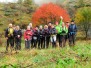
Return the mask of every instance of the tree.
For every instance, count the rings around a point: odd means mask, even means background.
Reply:
[[[76,23],[77,21],[83,31],[85,32],[85,38],[88,38],[88,32],[91,26],[91,7],[85,7],[78,9],[78,11],[76,13],[75,17]]]
[[[18,0],[18,2],[16,3],[4,3],[0,4],[1,5],[0,8],[2,7],[2,11],[0,11],[0,13],[3,12],[2,17],[0,20],[0,22],[7,24],[9,23],[13,23],[13,24],[22,26],[24,23],[24,25],[28,25],[31,20],[32,14],[35,9],[36,9],[36,5],[33,4],[32,0]],[[0,14],[0,16],[1,16],[1,15]],[[5,20],[2,20],[3,19]],[[22,24],[21,25],[21,23],[22,23]]]
[[[86,7],[90,6],[91,8],[91,1],[87,0],[78,0],[74,2],[76,3],[75,4],[74,7],[77,8]]]
[[[83,7],[91,7],[91,0],[67,0],[67,1],[64,5],[65,7],[68,11],[72,19],[73,18],[74,18],[76,10]]]
[[[34,25],[36,22],[36,25],[41,24],[47,24],[49,22],[55,23],[57,20],[59,23],[60,19],[60,15],[61,16],[64,18],[64,22],[71,20],[70,19],[70,18],[66,10],[55,4],[51,3],[47,4],[45,4],[41,6],[41,7],[37,9],[35,13],[34,12],[32,19]]]

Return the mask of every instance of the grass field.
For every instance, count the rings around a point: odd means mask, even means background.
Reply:
[[[5,49],[5,46],[1,46],[0,49],[0,68],[91,68],[91,42],[90,40],[88,41],[77,41],[76,45],[73,47],[65,46],[67,47],[61,48],[52,48],[50,47],[49,49],[45,49],[37,50],[39,49],[25,50],[24,48],[24,44],[22,44],[22,50],[17,53],[14,52],[10,53],[10,52],[6,54],[4,53]]]

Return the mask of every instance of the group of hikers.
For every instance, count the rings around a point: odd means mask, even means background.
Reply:
[[[6,52],[7,50],[8,52],[8,48],[10,44],[11,50],[11,52],[14,48],[16,50],[20,50],[21,48],[21,40],[23,35],[25,42],[25,47],[26,49],[35,48],[41,49],[48,48],[51,44],[54,49],[57,45],[58,42],[60,48],[61,47],[65,47],[67,39],[68,41],[69,39],[69,46],[71,46],[75,45],[75,39],[77,31],[77,27],[72,19],[71,23],[67,22],[64,23],[63,21],[63,17],[61,15],[60,19],[60,22],[55,22],[55,24],[52,24],[52,22],[49,22],[48,25],[44,25],[44,28],[42,25],[38,26],[37,25],[34,29],[32,26],[32,23],[29,23],[29,24],[24,32],[24,34],[22,31],[19,26],[14,26],[11,24],[9,24],[9,26],[5,31],[5,37],[7,40]]]

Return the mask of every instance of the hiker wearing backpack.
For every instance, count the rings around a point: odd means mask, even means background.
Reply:
[[[72,20],[70,25],[69,26],[68,30],[69,36],[69,45],[71,46],[75,45],[75,40],[77,31],[77,27],[73,20]]]
[[[24,33],[25,44],[25,48],[28,49],[30,49],[31,45],[31,41],[33,33],[32,34],[32,30],[30,30],[30,26],[27,26],[27,28],[25,32]]]
[[[58,46],[63,47],[65,47],[65,42],[66,44],[65,39],[65,38],[68,32],[68,29],[65,24],[62,20],[63,20],[63,17],[59,17],[61,18],[60,23],[60,45]]]
[[[36,48],[37,46],[38,41],[38,37],[39,29],[37,25],[33,30],[33,47]]]
[[[19,26],[16,26],[15,35],[15,41],[16,47],[15,48],[16,50],[20,50],[21,48],[21,42],[22,34],[21,30]]]
[[[51,35],[50,32],[52,28],[52,22],[49,22],[48,25],[48,30],[49,34],[47,36],[47,43],[49,47],[50,44],[50,39]]]
[[[60,38],[60,26],[58,22],[55,22],[55,26],[56,24],[55,28],[57,33],[57,40],[59,46]]]
[[[44,43],[43,48],[48,48],[49,46],[49,40],[50,42],[49,35],[50,34],[49,31],[47,24],[46,26],[45,24],[43,31],[43,35]]]
[[[50,31],[51,37],[50,38],[52,45],[52,47],[56,47],[56,33],[57,35],[56,29],[52,23],[52,27]]]
[[[70,23],[67,21],[65,24],[65,25],[67,29],[68,30]],[[69,34],[68,32],[65,38],[65,43],[69,38]]]
[[[42,25],[40,25],[39,30],[38,37],[39,35],[38,40],[38,48],[40,49],[41,48],[42,50],[43,46],[43,41],[44,43],[43,34],[43,29]]]
[[[6,29],[5,33],[5,37],[7,40],[6,53],[8,50],[9,45],[10,45],[11,53],[14,47],[14,38],[15,34],[14,36],[15,32],[13,28],[13,25],[11,24],[8,25],[10,26]]]
[[[30,24],[29,22],[30,29],[33,33],[33,27],[31,22]],[[33,37],[32,35],[31,44],[31,48],[33,48]]]

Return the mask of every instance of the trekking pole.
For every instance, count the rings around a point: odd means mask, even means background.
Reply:
[[[54,37],[52,35],[52,47],[54,47]]]
[[[6,51],[5,52],[9,51],[8,50],[7,43],[7,39],[5,37],[5,41]]]
[[[46,43],[46,35],[45,38],[45,45],[47,48]]]

